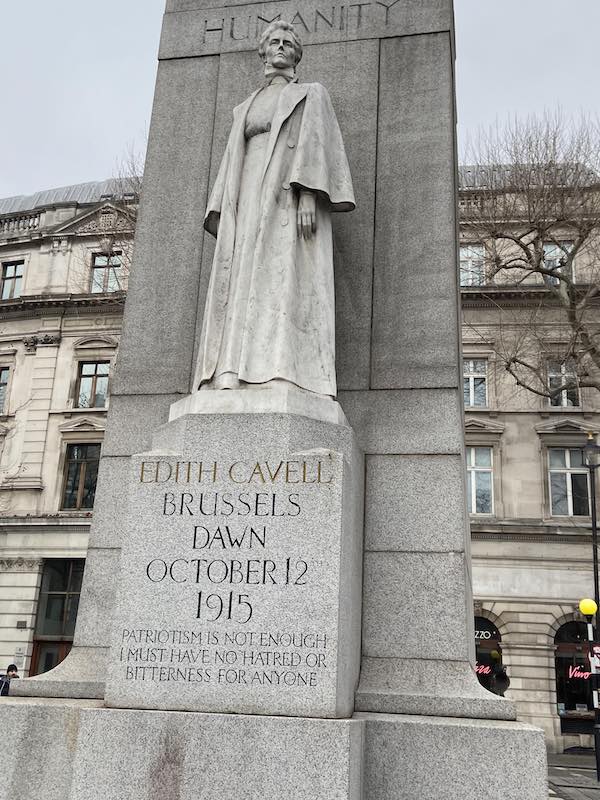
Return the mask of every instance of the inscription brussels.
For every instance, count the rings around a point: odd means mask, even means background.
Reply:
[[[295,593],[293,602],[304,606],[304,593],[320,563],[312,556],[302,555],[303,541],[299,526],[290,546],[285,520],[301,520],[310,511],[312,490],[326,491],[334,482],[333,464],[327,457],[314,459],[217,462],[207,461],[144,460],[139,467],[139,482],[150,492],[149,503],[164,521],[159,533],[165,541],[165,554],[156,554],[143,563],[144,579],[155,587],[171,588],[177,604],[189,592],[189,616],[205,628],[187,631],[175,630],[123,629],[120,656],[127,680],[146,681],[316,687],[320,670],[326,669],[326,634],[298,632],[294,633],[249,630],[249,625],[264,605],[266,614],[258,614],[258,625],[273,620],[273,608],[283,608],[287,591]],[[278,593],[271,601],[269,591]]]

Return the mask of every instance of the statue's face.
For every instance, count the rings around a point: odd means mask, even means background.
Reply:
[[[265,49],[265,63],[279,69],[295,66],[295,48],[293,39],[291,35],[288,31],[281,29],[275,29],[272,34]]]

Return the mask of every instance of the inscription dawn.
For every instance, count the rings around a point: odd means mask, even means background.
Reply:
[[[263,460],[178,460],[162,457],[138,462],[135,478],[139,530],[145,533],[126,567],[137,596],[122,598],[118,641],[113,648],[113,679],[133,687],[162,686],[170,691],[227,690],[237,686],[259,690],[322,692],[334,685],[337,662],[337,587],[330,588],[328,565],[338,563],[338,547],[320,521],[324,508],[330,509],[341,482],[341,457],[329,452],[316,458],[271,458]],[[137,613],[138,599],[145,612]]]

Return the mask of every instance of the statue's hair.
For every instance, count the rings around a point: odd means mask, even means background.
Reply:
[[[258,55],[264,62],[266,53],[266,46],[272,34],[275,30],[283,30],[290,33],[293,41],[295,52],[295,65],[297,65],[302,58],[303,50],[301,41],[296,32],[292,24],[282,20],[275,20],[264,30],[259,40]]]

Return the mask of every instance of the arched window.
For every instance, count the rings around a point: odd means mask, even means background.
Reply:
[[[563,733],[592,733],[593,711],[592,686],[586,623],[573,621],[564,624],[559,628],[555,636],[555,664],[557,703],[558,712],[561,717],[561,729]]]
[[[480,684],[492,692],[492,680],[495,668],[502,664],[501,645],[501,636],[496,626],[489,620],[480,616],[475,616],[474,621],[475,625],[476,671]]]

